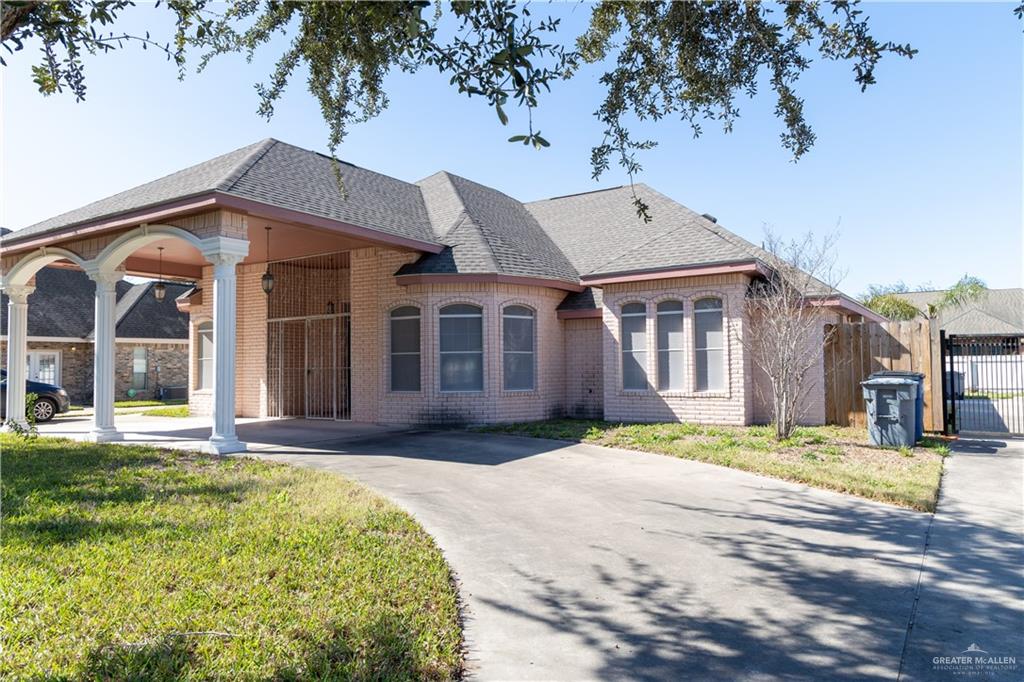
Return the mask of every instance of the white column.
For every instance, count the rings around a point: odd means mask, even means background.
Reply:
[[[238,440],[235,429],[236,321],[237,310],[236,273],[236,264],[241,261],[243,255],[222,252],[207,256],[214,264],[213,293],[213,339],[214,343],[213,414],[213,426],[207,449],[214,454],[225,454],[247,450],[245,444]]]
[[[27,317],[28,307],[27,298],[34,290],[34,286],[24,285],[5,285],[5,292],[9,298],[8,314],[7,379],[5,419],[15,421],[23,427],[28,427],[25,415],[27,339]]]
[[[93,398],[94,416],[90,439],[96,442],[105,442],[121,440],[123,436],[116,429],[114,422],[115,380],[116,373],[115,360],[115,334],[116,283],[122,279],[124,273],[116,270],[99,270],[87,273],[95,283],[94,338],[94,385]]]

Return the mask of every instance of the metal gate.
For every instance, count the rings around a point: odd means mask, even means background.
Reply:
[[[946,335],[943,330],[940,334],[943,370],[944,427],[946,433],[979,432],[1024,434],[1024,335]]]
[[[348,420],[351,416],[350,323],[348,314],[268,320],[268,416],[301,416],[310,419]]]

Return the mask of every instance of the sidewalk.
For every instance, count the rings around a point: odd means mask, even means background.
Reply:
[[[902,664],[900,680],[1024,680],[1024,439],[961,439],[946,464],[941,495],[924,560],[917,609]]]

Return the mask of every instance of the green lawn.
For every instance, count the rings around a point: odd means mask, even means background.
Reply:
[[[160,400],[131,400],[115,401],[114,406],[116,408],[147,407],[154,407],[176,405],[187,404],[187,400],[180,399],[162,401]]]
[[[187,404],[184,405],[181,405],[162,407],[146,410],[141,413],[144,416],[177,417],[189,417],[189,408]]]
[[[1,435],[3,528],[0,570],[0,678],[194,680],[219,679],[451,679],[461,668],[461,637],[456,594],[447,565],[432,540],[413,519],[382,498],[342,477],[247,459],[221,459],[144,447],[106,446],[40,438],[29,442]]]
[[[483,427],[482,431],[573,441],[663,454],[735,468],[926,511],[933,511],[937,500],[943,457],[949,453],[948,446],[936,439],[926,439],[921,446],[912,449],[894,450],[870,447],[864,430],[833,427],[798,428],[792,439],[780,443],[775,441],[770,428],[761,426],[743,427],[707,426],[684,423],[626,424],[580,420],[552,420],[548,421]]]

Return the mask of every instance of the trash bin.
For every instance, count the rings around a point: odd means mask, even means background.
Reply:
[[[917,423],[917,411],[916,406],[919,384],[915,379],[906,377],[888,377],[882,376],[869,379],[861,383],[867,411],[869,436],[873,445],[893,447],[911,447],[916,443]]]
[[[924,380],[925,376],[923,373],[903,370],[883,370],[872,373],[867,379],[871,379],[877,377],[901,377],[914,379],[918,385],[918,389],[916,397],[916,421],[915,442],[920,441],[923,437],[924,407]]]

